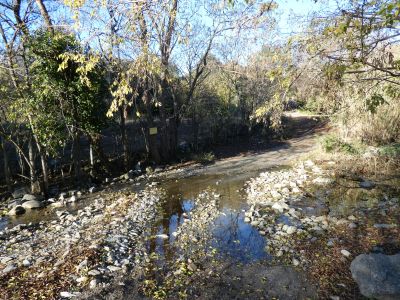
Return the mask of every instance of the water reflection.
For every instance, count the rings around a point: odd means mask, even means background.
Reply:
[[[211,229],[212,236],[210,236],[211,246],[216,249],[219,254],[224,257],[228,256],[241,262],[249,262],[267,257],[267,255],[264,250],[265,246],[265,240],[258,232],[255,228],[244,222],[244,217],[242,210],[247,206],[242,188],[245,182],[252,176],[257,175],[248,173],[241,176],[235,176],[231,177],[224,175],[203,175],[176,180],[165,181],[160,185],[166,190],[167,196],[167,200],[164,206],[162,220],[159,221],[153,230],[152,235],[158,235],[167,234],[169,238],[155,238],[151,243],[150,248],[150,252],[156,252],[160,257],[159,262],[173,257],[175,253],[173,246],[175,238],[173,234],[184,220],[185,214],[189,212],[193,209],[193,200],[203,191],[208,188],[213,188],[217,193],[221,195],[219,206],[221,213],[213,225]]]
[[[255,228],[244,222],[244,217],[242,213],[228,209],[223,209],[222,214],[217,218],[213,232],[214,239],[212,245],[217,249],[219,254],[224,257],[228,256],[240,262],[250,262],[261,259],[266,258],[267,254],[264,250],[266,243],[265,238],[261,236]]]

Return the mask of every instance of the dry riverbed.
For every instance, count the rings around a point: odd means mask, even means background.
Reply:
[[[258,228],[259,232],[268,240],[267,251],[273,255],[275,263],[281,264],[282,262],[302,270],[318,289],[318,298],[343,299],[362,298],[360,291],[350,271],[350,264],[355,257],[363,253],[382,253],[388,255],[399,253],[400,247],[400,211],[399,192],[397,183],[381,185],[358,176],[355,180],[343,179],[343,174],[338,173],[335,161],[322,161],[316,164],[310,160],[295,165],[291,170],[264,173],[249,182],[247,186],[248,201],[251,206],[245,214],[247,222]]]
[[[350,270],[350,264],[358,254],[367,253],[397,254],[400,249],[400,225],[399,178],[391,176],[387,179],[356,171],[356,176],[348,170],[341,170],[339,161],[329,160],[301,161],[291,166],[262,172],[239,187],[235,185],[235,197],[244,204],[227,211],[221,209],[224,189],[217,190],[222,184],[220,178],[211,176],[205,183],[212,182],[213,188],[199,191],[190,201],[191,210],[180,212],[178,226],[172,231],[157,232],[155,224],[165,217],[165,204],[173,205],[162,178],[180,184],[200,184],[205,177],[186,178],[195,167],[173,169],[146,175],[140,191],[131,190],[140,182],[123,176],[113,180],[87,202],[83,200],[79,210],[73,212],[54,207],[56,218],[45,219],[39,223],[23,224],[0,231],[0,299],[58,299],[62,298],[101,299],[269,299],[273,298],[286,299],[346,299],[363,298]],[[227,212],[237,220],[226,228],[233,233],[227,233],[233,244],[241,242],[237,234],[250,231],[250,238],[265,239],[265,255],[249,262],[242,262],[221,252],[214,234],[216,223]],[[168,260],[164,253],[156,248],[159,244],[173,254]],[[245,226],[253,229],[242,231],[236,229]],[[52,210],[51,205],[41,212]],[[195,187],[188,186],[187,190],[193,191]],[[163,184],[150,183],[150,179]],[[212,170],[206,166],[204,172]],[[251,237],[255,232],[259,237]]]

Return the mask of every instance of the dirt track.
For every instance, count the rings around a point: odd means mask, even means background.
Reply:
[[[191,175],[206,174],[210,175],[215,174],[237,175],[243,173],[261,171],[273,167],[283,165],[287,165],[301,156],[310,152],[318,147],[317,139],[328,130],[326,122],[315,116],[310,116],[296,112],[286,114],[284,134],[288,139],[280,141],[265,142],[261,140],[254,141],[236,145],[236,154],[227,158],[217,159],[214,164],[208,165],[201,168],[194,166],[186,168],[184,172]],[[227,151],[224,146],[219,152]]]

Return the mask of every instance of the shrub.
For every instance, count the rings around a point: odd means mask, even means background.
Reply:
[[[331,135],[327,135],[321,139],[321,145],[325,152],[335,152],[333,151],[339,152],[343,152],[349,154],[355,154],[359,153],[359,152],[356,147],[339,139],[338,137]]]
[[[193,160],[199,163],[204,164],[209,164],[215,161],[215,155],[211,152],[207,152],[209,153],[201,153],[193,155]]]
[[[386,156],[390,156],[395,157],[400,156],[400,143],[395,144],[389,145],[388,145],[380,147],[379,152],[381,155]]]

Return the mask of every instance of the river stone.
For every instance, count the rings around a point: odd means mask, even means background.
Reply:
[[[8,215],[13,216],[24,214],[26,210],[25,209],[25,208],[19,205],[18,205],[14,207],[8,212]]]
[[[391,300],[400,299],[400,253],[393,255],[386,255],[380,253],[376,254],[362,254],[358,256],[352,261],[350,269],[352,274],[352,276],[357,283],[360,289],[360,291],[365,297],[374,298],[381,300]]]
[[[10,201],[7,206],[8,209],[11,209],[15,207],[16,206],[21,205],[21,199],[15,199],[11,201]]]
[[[15,258],[10,257],[6,257],[7,256],[3,257],[0,257],[0,263],[4,265],[13,260]]]
[[[396,228],[397,226],[397,224],[374,224],[374,228],[381,229],[389,229]]]
[[[344,249],[342,251],[341,249],[341,254],[345,256],[346,257],[350,257],[351,255],[352,254],[348,251]]]
[[[23,187],[21,188],[19,188],[13,191],[12,196],[14,199],[18,198],[22,198],[27,192],[27,188]]]
[[[37,200],[37,197],[35,195],[29,194],[25,194],[22,199],[24,201],[28,201]]]
[[[9,265],[2,270],[2,273],[5,274],[9,273],[9,272],[13,271],[18,267],[14,264],[11,264]]]
[[[157,238],[165,240],[169,238],[170,237],[166,234],[160,234],[156,235],[156,239]]]
[[[359,185],[361,188],[368,189],[372,188],[376,185],[372,182],[367,180],[360,182]]]
[[[33,209],[40,208],[42,206],[40,202],[36,200],[31,200],[24,202],[22,205],[23,208],[28,209]]]
[[[294,226],[288,226],[286,230],[286,231],[288,234],[292,234],[296,232],[297,228]]]

